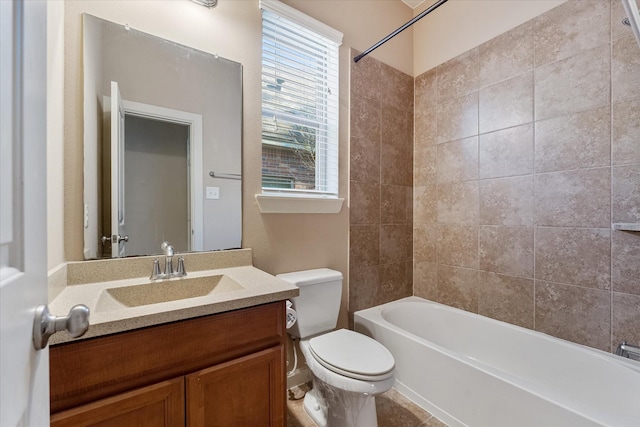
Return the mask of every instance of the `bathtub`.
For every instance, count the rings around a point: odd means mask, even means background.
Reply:
[[[396,361],[396,389],[449,426],[503,426],[508,427],[545,426],[640,426],[640,363],[495,320],[415,297],[410,297],[355,313],[355,330],[370,336],[382,343],[392,352]]]

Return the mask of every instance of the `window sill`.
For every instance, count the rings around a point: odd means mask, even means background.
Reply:
[[[300,214],[335,214],[340,212],[345,198],[329,197],[322,197],[303,195],[263,194],[255,195],[261,214],[275,214],[279,213]]]

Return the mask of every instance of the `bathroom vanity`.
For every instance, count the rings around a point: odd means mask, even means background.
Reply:
[[[297,289],[249,265],[250,251],[238,254],[245,261],[218,264],[221,268],[190,273],[190,280],[223,277],[235,282],[241,288],[199,296],[136,306],[134,302],[123,298],[105,303],[105,294],[120,296],[115,290],[145,286],[156,287],[166,296],[166,286],[195,283],[177,280],[132,285],[138,278],[69,285],[51,303],[52,311],[63,313],[68,305],[85,302],[93,312],[87,338],[76,340],[54,334],[50,351],[50,381],[51,425],[57,427],[87,425],[114,426],[282,426],[286,424],[285,395],[286,332],[285,325],[285,299],[297,295]],[[186,264],[197,265],[199,260],[186,258]],[[208,254],[193,254],[200,258]]]
[[[235,425],[280,426],[285,422],[285,385],[284,372],[285,354],[284,301],[269,304],[91,339],[52,347],[50,351],[51,403],[51,426],[91,425],[106,422],[111,426],[204,426],[207,418],[207,425],[231,426]]]

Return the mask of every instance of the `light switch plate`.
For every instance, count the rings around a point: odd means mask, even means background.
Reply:
[[[220,194],[219,187],[206,187],[206,199],[213,200],[217,200],[220,198]]]

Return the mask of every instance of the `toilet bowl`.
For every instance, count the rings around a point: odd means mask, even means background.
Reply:
[[[393,356],[385,347],[367,336],[345,329],[335,331],[300,342],[300,347],[314,378],[313,389],[305,395],[304,409],[319,427],[370,427],[377,426],[375,403],[375,396],[388,391],[393,385],[395,381]]]
[[[278,277],[300,287],[300,295],[292,300],[293,306],[297,314],[297,322],[289,331],[292,336],[300,339],[300,347],[313,377],[313,388],[305,396],[304,409],[319,427],[377,427],[375,396],[389,390],[395,382],[395,362],[391,353],[381,344],[371,338],[359,333],[345,329],[334,330],[338,316],[342,291],[342,273],[327,269],[317,269],[278,275]]]

